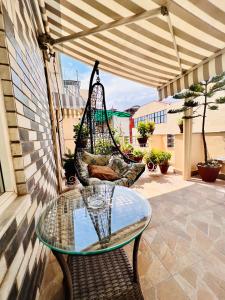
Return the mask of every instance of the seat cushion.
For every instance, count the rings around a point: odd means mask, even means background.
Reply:
[[[145,164],[139,163],[133,163],[127,171],[128,172],[124,173],[123,177],[127,179],[128,181],[128,186],[131,186],[136,180],[139,174],[143,172],[145,168]]]
[[[98,178],[99,179],[103,180],[114,181],[120,179],[120,178],[117,174],[117,173],[113,171],[110,167],[106,166],[92,165],[88,165],[88,169],[90,177]]]
[[[83,162],[89,165],[93,165],[104,166],[108,165],[110,157],[109,155],[97,155],[89,153],[83,150],[82,157]]]
[[[112,156],[110,159],[108,166],[117,173],[120,178],[123,177],[123,173],[124,174],[129,170],[130,166],[130,165],[125,162],[124,160],[117,156]]]

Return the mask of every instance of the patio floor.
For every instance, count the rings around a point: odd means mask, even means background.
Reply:
[[[213,184],[207,184],[196,178],[189,181],[184,181],[181,176],[171,173],[167,175],[151,174],[146,172],[133,187],[150,201],[153,211],[152,220],[148,229],[144,232],[139,251],[139,271],[143,293],[146,300],[181,300],[185,299],[198,300],[225,299],[225,182],[219,180]],[[62,275],[55,259],[51,256],[45,273],[40,296],[40,300],[64,300],[62,286]],[[126,250],[131,258],[131,245],[127,245]]]

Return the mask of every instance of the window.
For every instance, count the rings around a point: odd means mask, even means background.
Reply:
[[[175,136],[171,134],[167,134],[167,147],[169,148],[173,148],[175,144]]]
[[[160,111],[146,115],[145,116],[139,117],[138,117],[134,122],[136,128],[138,126],[138,122],[141,121],[154,121],[156,124],[165,123],[167,122],[167,110],[164,110]]]
[[[1,166],[1,162],[0,165],[0,195],[5,192],[5,190],[3,178]]]

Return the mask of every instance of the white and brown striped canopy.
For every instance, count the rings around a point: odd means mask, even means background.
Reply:
[[[195,82],[207,79],[212,75],[225,71],[225,0],[170,0],[166,1],[160,0],[39,0],[40,7],[46,31],[55,39],[54,48],[79,60],[92,65],[95,60],[99,60],[101,69],[126,78],[157,88],[161,99],[173,94]]]

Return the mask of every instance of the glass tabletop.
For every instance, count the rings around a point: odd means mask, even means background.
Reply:
[[[130,242],[140,235],[149,223],[151,216],[151,207],[147,200],[133,190],[124,187],[107,184],[102,184],[93,186],[85,187],[79,190],[74,190],[61,195],[58,198],[51,201],[41,215],[36,228],[36,232],[39,239],[50,248],[65,254],[86,255],[110,251],[123,246]]]

